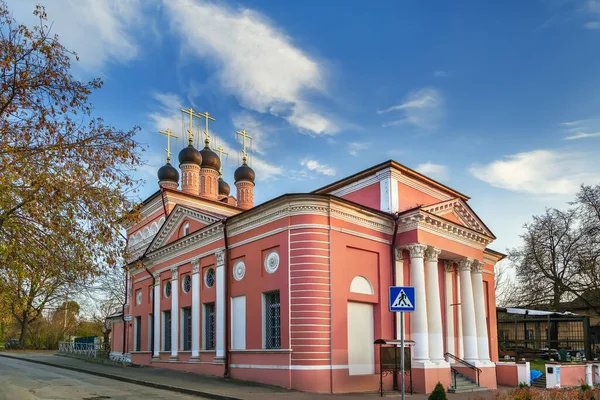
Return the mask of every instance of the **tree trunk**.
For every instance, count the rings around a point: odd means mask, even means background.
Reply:
[[[28,317],[27,313],[23,312],[23,318],[21,324],[21,330],[20,337],[19,341],[22,348],[25,348],[25,344],[26,336],[28,325]]]

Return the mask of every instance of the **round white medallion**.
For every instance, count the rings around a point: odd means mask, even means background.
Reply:
[[[265,258],[264,267],[267,272],[272,274],[273,273],[278,269],[279,263],[279,256],[277,252],[278,251],[272,250]]]
[[[245,264],[244,262],[240,260],[241,261],[236,262],[233,268],[233,275],[235,280],[238,281],[242,280],[245,274],[245,268],[246,270]]]

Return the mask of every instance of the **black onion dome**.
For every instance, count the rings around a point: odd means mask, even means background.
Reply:
[[[214,152],[206,145],[200,152],[202,159],[201,168],[210,168],[219,171],[221,166],[221,162],[218,155]]]
[[[254,183],[255,178],[255,174],[254,170],[245,163],[243,164],[235,170],[234,177],[236,182],[241,181],[249,181]]]
[[[218,189],[219,195],[228,196],[229,196],[230,192],[230,186],[221,178],[223,177],[219,177],[218,182]]]
[[[190,144],[186,147],[180,151],[178,158],[179,158],[179,164],[192,163],[200,166],[203,160],[201,155],[199,151]]]
[[[178,182],[179,180],[179,173],[176,168],[175,168],[169,163],[167,163],[159,169],[157,174],[159,182],[160,181],[167,181]]]

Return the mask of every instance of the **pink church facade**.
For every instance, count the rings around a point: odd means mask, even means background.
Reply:
[[[379,386],[379,355],[374,340],[400,338],[400,321],[388,309],[388,286],[414,286],[417,299],[415,312],[405,314],[405,338],[415,342],[411,347],[412,382],[415,392],[430,393],[438,381],[448,388],[451,384],[451,366],[468,376],[471,372],[453,359],[457,357],[481,369],[481,386],[496,388],[497,345],[494,282],[494,265],[503,255],[486,247],[496,238],[468,205],[468,197],[396,162],[388,161],[309,193],[284,195],[256,206],[250,204],[240,208],[229,193],[220,200],[203,196],[200,190],[183,192],[172,180],[142,204],[142,221],[126,229],[130,242],[128,299],[123,322],[114,321],[112,351],[127,354],[133,363],[255,381],[308,392],[335,393],[376,391]],[[384,377],[384,389],[392,389],[391,376]],[[253,190],[247,179],[240,188]]]

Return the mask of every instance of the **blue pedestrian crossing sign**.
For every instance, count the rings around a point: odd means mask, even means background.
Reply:
[[[394,312],[411,312],[415,310],[415,292],[414,287],[404,286],[390,286],[389,289],[389,311]]]

